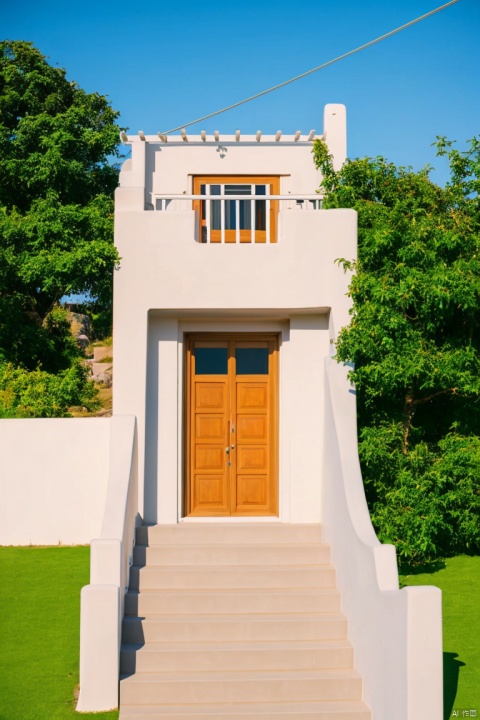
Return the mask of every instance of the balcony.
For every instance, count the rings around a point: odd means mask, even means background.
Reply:
[[[266,185],[263,194],[253,194],[226,192],[209,192],[216,187],[207,185],[203,194],[151,194],[153,210],[162,213],[183,213],[194,210],[196,219],[195,224],[196,229],[195,238],[197,242],[210,244],[247,243],[276,244],[279,237],[278,225],[284,212],[311,212],[322,209],[322,197],[317,194],[288,195],[270,194]]]

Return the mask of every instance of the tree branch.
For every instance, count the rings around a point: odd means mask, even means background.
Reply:
[[[430,401],[430,400],[434,399],[439,396],[447,394],[457,395],[457,388],[449,388],[437,392],[423,398],[417,399],[412,399],[412,405],[420,405]]]
[[[450,388],[439,391],[423,398],[414,399],[412,388],[409,387],[405,402],[405,413],[406,419],[403,440],[403,445],[402,450],[404,455],[406,455],[408,451],[408,447],[409,435],[416,406],[424,404],[442,395],[448,394],[457,395],[457,388]]]
[[[404,455],[407,455],[409,435],[411,427],[414,410],[414,401],[411,388],[409,388],[405,403],[405,410],[406,420],[403,441],[403,445],[402,450]]]

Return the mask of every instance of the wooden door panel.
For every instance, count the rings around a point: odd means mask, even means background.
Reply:
[[[227,377],[222,376],[206,379],[204,375],[193,375],[191,385],[190,443],[191,487],[189,491],[191,515],[222,515],[229,514],[229,488],[225,449],[227,425],[228,395]],[[194,371],[194,362],[190,370]]]
[[[237,412],[260,410],[266,410],[268,403],[268,385],[264,382],[261,383],[237,382]]]
[[[225,412],[226,408],[226,392],[227,386],[225,381],[216,383],[208,382],[196,381],[195,386],[195,409],[213,410]]]
[[[252,443],[256,442],[267,443],[268,437],[268,420],[266,415],[239,415],[237,418],[237,446],[244,442]]]
[[[193,510],[192,514],[203,515],[226,515],[230,514],[229,506],[228,487],[227,480],[225,474],[218,475],[210,474],[200,475],[196,474],[194,477],[192,497]]]
[[[236,230],[225,229],[224,236],[225,243],[237,243],[237,235]],[[239,237],[240,243],[252,243],[252,233],[250,229],[239,231]],[[254,235],[254,243],[266,243],[266,231],[255,230]],[[210,235],[210,243],[222,243],[221,231],[215,230],[211,230]]]
[[[242,446],[238,446],[237,459],[237,473],[243,473],[264,471],[267,472],[268,464],[268,449],[266,445],[252,446],[240,445]]]
[[[214,415],[201,415],[197,414],[195,418],[195,441],[201,442],[202,441],[224,441],[225,435],[226,421],[224,415],[212,416]]]
[[[195,467],[198,472],[205,471],[224,471],[225,453],[225,446],[197,445],[195,452]]]
[[[269,504],[267,479],[265,475],[238,475],[236,486],[236,513],[249,512],[257,512],[267,510]]]

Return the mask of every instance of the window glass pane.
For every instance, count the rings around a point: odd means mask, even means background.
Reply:
[[[212,374],[219,375],[226,375],[228,371],[228,363],[227,348],[195,348],[194,352],[195,358],[195,375],[208,375]]]
[[[221,230],[221,200],[212,201],[210,203],[210,214],[211,222],[210,220],[211,229],[216,230]]]
[[[249,375],[260,374],[264,375],[268,374],[268,356],[269,352],[268,348],[236,348],[235,354],[236,358],[236,375]]]
[[[266,231],[266,201],[259,201],[261,200],[255,202],[255,226],[257,230]],[[255,185],[255,195],[266,196],[266,185]]]
[[[252,194],[252,186],[249,184],[241,184],[243,185],[238,184],[232,185],[234,184],[225,185],[225,194],[228,195],[247,195],[247,196]]]
[[[228,230],[234,230],[236,227],[236,202],[233,200],[228,200],[230,201],[224,200],[225,210],[225,228]]]
[[[246,200],[239,201],[240,209],[240,230],[251,230],[251,202]]]
[[[224,230],[229,231],[238,230],[250,232],[253,226],[256,230],[265,232],[267,224],[267,193],[272,189],[268,183],[259,184],[244,182],[235,183],[221,184],[200,184],[200,194],[212,197],[210,201],[210,229],[219,232],[222,228],[222,209],[224,216]],[[244,196],[246,200],[213,200],[214,196],[222,195],[229,195]],[[206,220],[206,201],[201,202],[201,219]],[[206,239],[202,230],[202,242]],[[248,196],[252,197],[252,201],[246,199]],[[253,201],[253,197],[259,198]]]
[[[257,230],[266,230],[266,201],[255,201],[255,226]]]

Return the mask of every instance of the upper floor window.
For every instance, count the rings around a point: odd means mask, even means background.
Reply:
[[[277,238],[277,226],[278,200],[269,198],[280,194],[280,177],[264,176],[199,176],[194,178],[193,195],[206,197],[194,201],[194,208],[198,213],[200,228],[200,242],[225,243],[275,243]]]

